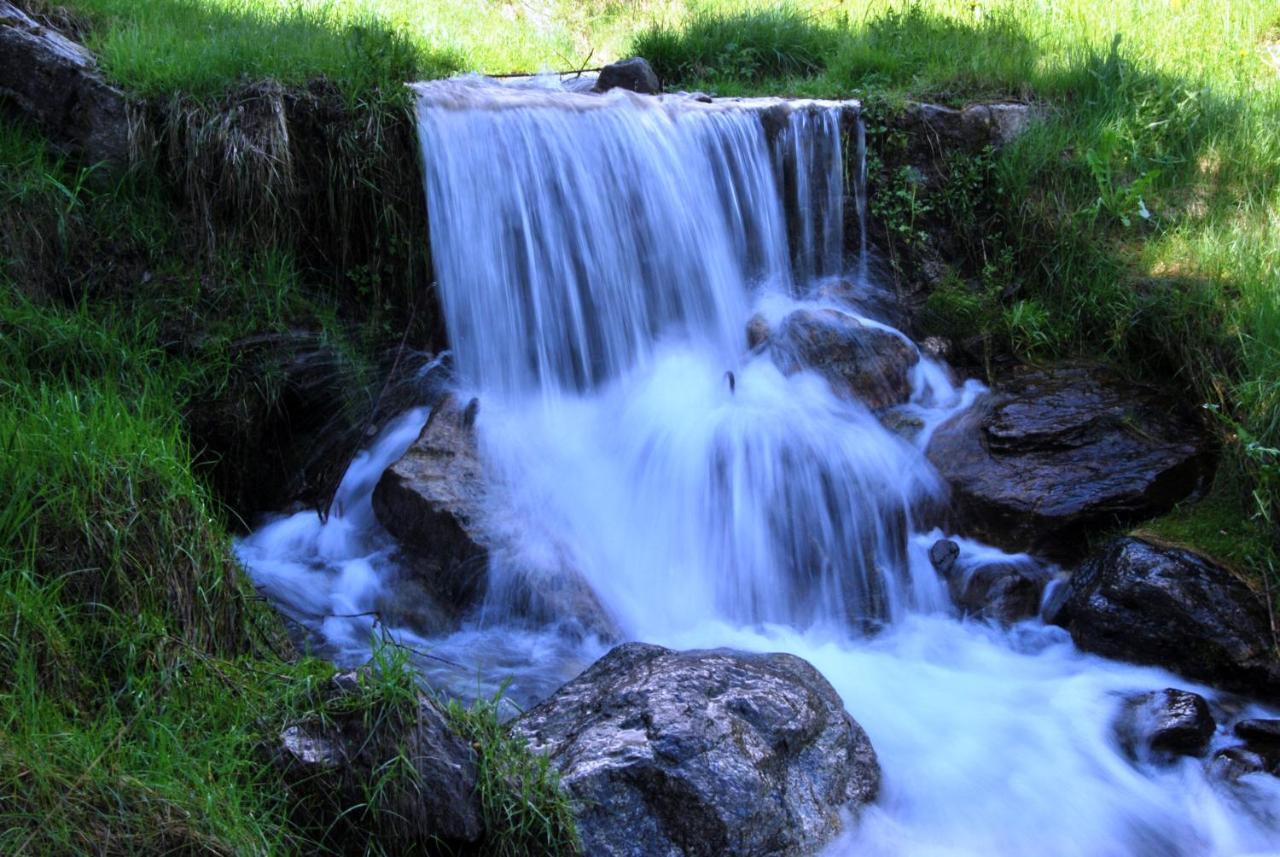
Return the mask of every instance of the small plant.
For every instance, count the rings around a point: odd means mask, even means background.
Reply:
[[[499,704],[505,688],[489,699],[478,701],[468,708],[455,701],[449,703],[448,714],[457,731],[470,741],[477,754],[481,796],[488,836],[484,851],[497,857],[521,857],[537,855],[577,855],[581,850],[569,797],[560,789],[558,777],[546,758],[533,754],[524,743],[512,736],[499,717]]]

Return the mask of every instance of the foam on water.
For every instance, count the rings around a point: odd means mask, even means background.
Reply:
[[[398,638],[432,654],[421,663],[429,679],[463,693],[488,694],[510,675],[515,703],[540,700],[606,650],[607,643],[521,622],[502,582],[531,565],[564,565],[583,576],[625,637],[682,648],[723,646],[794,652],[819,667],[872,738],[884,770],[883,796],[831,847],[832,854],[973,855],[1246,854],[1280,850],[1280,780],[1257,775],[1232,786],[1209,780],[1200,759],[1161,765],[1133,762],[1123,755],[1111,728],[1125,693],[1176,686],[1216,695],[1170,674],[1082,655],[1061,630],[1032,621],[1004,630],[959,619],[927,557],[944,488],[922,453],[934,428],[982,392],[975,381],[956,386],[944,364],[921,358],[903,412],[921,427],[908,439],[888,431],[864,405],[837,398],[823,379],[807,371],[784,377],[766,355],[747,351],[745,325],[756,311],[775,320],[799,306],[829,308],[818,282],[850,269],[855,287],[866,287],[863,166],[856,170],[853,202],[860,252],[845,260],[844,149],[865,147],[860,123],[848,126],[849,104],[746,102],[703,105],[693,99],[573,95],[541,80],[516,89],[472,79],[420,87],[419,112],[433,255],[461,392],[482,399],[477,424],[487,473],[506,498],[514,545],[491,562],[491,599],[460,632],[436,640],[397,630]],[[394,568],[394,544],[375,522],[368,498],[378,474],[404,451],[426,418],[416,411],[392,424],[352,466],[327,523],[306,512],[269,523],[238,546],[256,581],[294,616],[328,639],[334,657],[356,661],[364,651]],[[1010,556],[961,539],[962,564]]]

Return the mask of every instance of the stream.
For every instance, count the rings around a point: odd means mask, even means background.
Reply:
[[[956,538],[963,558],[1000,552],[936,529],[947,489],[922,452],[932,429],[984,392],[978,382],[957,383],[946,366],[922,354],[910,372],[908,402],[895,408],[918,427],[905,437],[811,371],[784,374],[766,350],[747,348],[747,323],[758,315],[773,327],[796,308],[839,311],[900,337],[874,310],[883,292],[868,273],[862,131],[855,104],[822,101],[724,100],[569,92],[550,79],[501,85],[467,78],[422,85],[417,90],[432,252],[454,365],[447,382],[462,401],[478,398],[477,429],[485,472],[503,503],[493,514],[504,547],[490,555],[488,596],[456,632],[432,638],[378,622],[379,605],[395,598],[396,543],[378,524],[370,498],[379,477],[413,443],[429,415],[425,406],[394,419],[351,464],[326,521],[307,511],[273,518],[236,545],[256,584],[323,643],[320,652],[340,663],[361,663],[379,632],[415,649],[428,682],[469,698],[504,691],[513,710],[544,699],[612,646],[573,615],[532,622],[510,595],[519,582],[574,569],[622,637],[669,646],[792,652],[817,666],[873,741],[884,773],[882,794],[828,849],[834,855],[1230,855],[1280,853],[1280,779],[1257,775],[1229,784],[1209,778],[1202,759],[1132,761],[1120,748],[1112,726],[1126,694],[1178,686],[1256,718],[1277,715],[1165,672],[1078,652],[1065,631],[1032,619],[1008,628],[961,618],[927,556],[937,538]]]

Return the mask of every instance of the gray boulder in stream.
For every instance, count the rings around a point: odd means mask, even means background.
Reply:
[[[843,398],[860,400],[873,409],[904,403],[911,395],[910,371],[919,361],[919,351],[901,336],[889,330],[864,323],[854,316],[834,309],[812,310],[805,309],[793,312],[785,317],[775,330],[770,331],[762,317],[752,318],[748,332],[749,343],[755,348],[767,342],[772,359],[784,373],[789,375],[808,368],[827,379],[835,393]]]
[[[1128,384],[1104,370],[1077,364],[1046,368],[1022,367],[998,384],[992,395],[940,426],[931,439],[926,455],[950,485],[960,530],[1008,550],[1041,553],[1067,559],[1078,557],[1084,546],[1083,534],[1090,528],[1131,522],[1162,513],[1201,486],[1211,466],[1208,440],[1200,421],[1186,408],[1150,388]]]
[[[842,810],[854,810],[876,798],[881,773],[869,738],[844,709],[840,697],[818,671],[804,660],[788,654],[749,654],[725,650],[677,652],[656,646],[632,643],[619,646],[513,725],[514,733],[526,739],[534,751],[547,755],[579,808],[577,816],[585,853],[593,855],[793,855],[813,853],[840,830]]]
[[[1280,661],[1266,601],[1228,570],[1191,551],[1130,537],[1118,539],[1087,561],[1074,575],[1061,605],[1050,619],[1068,629],[1079,648],[1113,658],[1160,666],[1205,683],[1274,701],[1280,700]]]

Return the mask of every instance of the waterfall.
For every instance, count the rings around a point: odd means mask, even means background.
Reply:
[[[391,423],[353,463],[326,522],[307,512],[273,518],[236,546],[258,585],[344,662],[360,662],[374,633],[387,633],[427,654],[418,664],[432,684],[468,694],[504,692],[522,706],[544,698],[601,654],[610,642],[563,633],[553,624],[533,626],[505,599],[532,570],[578,574],[624,637],[682,648],[717,647],[792,652],[809,660],[832,682],[875,746],[885,774],[883,794],[830,849],[834,855],[1218,855],[1275,853],[1280,786],[1262,778],[1229,789],[1210,779],[1197,758],[1158,768],[1125,758],[1111,726],[1126,694],[1179,685],[1222,703],[1213,691],[1167,673],[1082,655],[1063,631],[1032,620],[1007,629],[959,619],[927,557],[944,489],[921,451],[934,427],[972,402],[981,385],[954,385],[945,366],[921,356],[911,375],[910,401],[896,409],[920,427],[910,441],[884,427],[881,415],[836,394],[814,372],[782,373],[766,349],[749,349],[746,328],[756,314],[774,329],[792,311],[853,313],[846,300],[875,287],[868,263],[866,138],[853,104],[755,99],[704,102],[693,96],[574,95],[550,80],[504,85],[473,78],[420,85],[417,96],[431,245],[460,394],[480,399],[476,424],[487,483],[504,498],[503,549],[491,555],[489,602],[458,629],[421,637],[399,622],[414,589],[397,590],[397,545],[376,523],[369,497],[379,473],[405,452],[427,416],[416,410]],[[992,548],[957,538],[963,556],[1002,556]],[[858,222],[846,248],[846,210]],[[860,322],[899,337],[879,319]],[[1255,704],[1248,716],[1276,716]]]
[[[867,627],[944,601],[930,568],[909,572],[906,540],[917,505],[941,491],[919,450],[889,433],[863,406],[838,400],[812,377],[784,378],[768,359],[747,353],[746,326],[755,301],[765,293],[784,303],[844,270],[844,124],[857,108],[847,103],[751,100],[709,104],[688,98],[580,95],[533,90],[517,100],[479,80],[420,85],[418,108],[426,187],[439,288],[461,383],[479,397],[487,455],[531,520],[559,521],[562,548],[632,635],[720,618],[734,622]],[[493,576],[519,572],[494,562]]]

